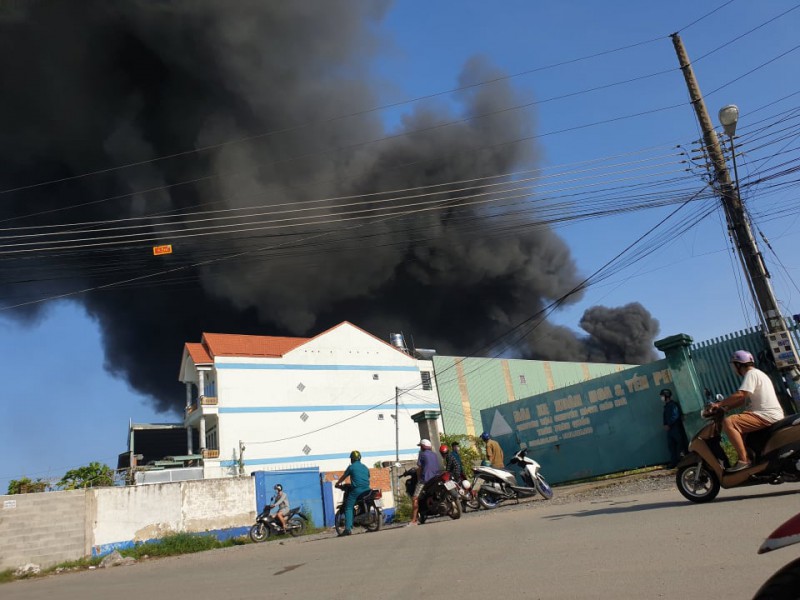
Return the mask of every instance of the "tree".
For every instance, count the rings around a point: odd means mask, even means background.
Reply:
[[[96,462],[91,462],[89,465],[67,471],[57,485],[64,490],[71,490],[89,487],[110,486],[114,486],[114,472],[109,466]]]
[[[48,484],[47,482],[40,479],[33,481],[27,477],[23,477],[18,480],[12,480],[9,482],[7,494],[11,495],[20,494],[42,492],[46,491]]]

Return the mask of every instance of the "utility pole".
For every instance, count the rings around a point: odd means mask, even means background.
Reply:
[[[786,377],[787,383],[794,393],[797,389],[794,383],[800,377],[800,361],[769,281],[770,277],[754,237],[737,188],[732,183],[722,149],[707,110],[690,62],[679,34],[675,33],[671,36],[703,136],[703,140],[712,163],[729,229],[733,236],[751,290],[754,295],[767,338],[778,368]],[[796,393],[793,399],[797,401]]]
[[[396,458],[395,465],[399,464],[399,400],[400,388],[396,386],[395,391],[395,414],[396,446]]]

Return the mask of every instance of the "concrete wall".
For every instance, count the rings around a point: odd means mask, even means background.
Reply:
[[[240,439],[245,445],[245,470],[248,474],[260,470],[317,466],[323,471],[345,468],[349,463],[349,454],[354,448],[361,451],[365,464],[395,459],[395,387],[402,389],[399,399],[399,446],[401,458],[411,458],[417,455],[418,428],[409,416],[421,410],[439,410],[438,397],[432,376],[432,390],[421,390],[421,371],[433,372],[433,363],[414,359],[352,325],[343,324],[287,353],[283,358],[219,357],[215,359],[218,405],[204,409],[211,415],[207,423],[216,423],[220,460],[205,460],[205,477],[229,477],[235,467]]]
[[[86,514],[94,515],[91,524],[92,554],[101,555],[118,548],[130,547],[136,543],[157,539],[172,533],[186,532],[193,533],[210,531],[227,534],[223,536],[244,534],[255,519],[255,490],[252,478],[246,477],[183,482],[119,488],[103,488],[88,492],[89,502],[94,504]]]
[[[126,487],[115,487],[63,492],[50,492],[0,497],[3,507],[0,511],[0,571],[32,562],[44,568],[90,555],[103,555],[117,548],[132,547],[135,543],[153,540],[178,532],[211,532],[221,539],[237,535],[244,535],[255,520],[255,487],[252,478],[246,477]]]
[[[88,554],[86,527],[86,494],[83,490],[0,496],[2,507],[0,511],[0,570],[17,567],[30,562],[38,564],[44,568],[66,561],[78,559]]]

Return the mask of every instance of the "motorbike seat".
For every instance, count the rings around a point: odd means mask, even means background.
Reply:
[[[769,439],[775,432],[791,425],[800,418],[800,414],[794,414],[780,420],[763,429],[748,433],[745,437],[745,445],[755,452],[756,457],[760,457],[761,452]]]
[[[361,493],[357,496],[356,501],[357,503],[370,499],[373,495],[374,494],[374,490],[370,489],[363,492]]]
[[[770,425],[766,430],[766,431],[771,433],[780,429],[791,425],[796,420],[800,419],[800,414],[795,414],[786,417]]]

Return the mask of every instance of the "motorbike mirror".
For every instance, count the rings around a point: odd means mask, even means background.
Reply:
[[[715,397],[716,401],[720,401],[724,400],[724,396],[723,395],[718,393]]]

